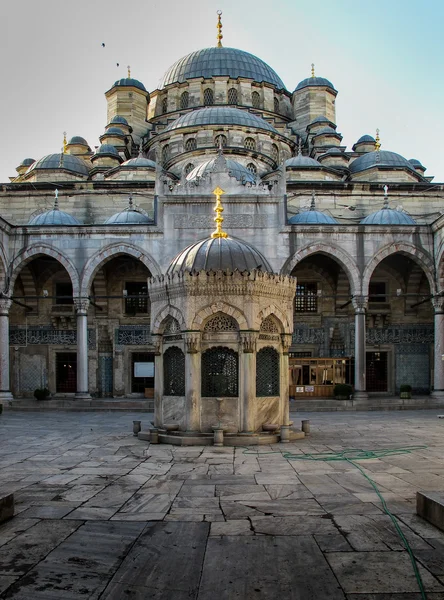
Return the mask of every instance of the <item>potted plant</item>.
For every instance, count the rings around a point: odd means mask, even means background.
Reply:
[[[36,388],[34,392],[34,397],[38,400],[44,400],[48,398],[51,394],[48,388]]]
[[[400,385],[400,398],[403,399],[410,399],[411,397],[411,393],[412,389],[411,385],[407,384],[404,384]]]
[[[351,396],[352,392],[352,386],[348,384],[341,383],[334,385],[334,395],[336,399],[341,400],[349,400]]]

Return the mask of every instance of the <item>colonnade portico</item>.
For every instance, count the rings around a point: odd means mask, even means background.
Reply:
[[[354,296],[352,301],[355,312],[355,386],[354,397],[357,399],[364,399],[368,397],[366,390],[366,310],[368,302],[367,298],[363,296]]]
[[[88,379],[88,334],[87,321],[89,302],[89,298],[76,298],[74,301],[76,311],[77,323],[77,386],[76,399],[90,399]]]

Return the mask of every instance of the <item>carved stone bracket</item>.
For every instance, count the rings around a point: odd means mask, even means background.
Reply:
[[[282,334],[281,335],[281,343],[282,341],[283,354],[288,354],[292,341],[293,335],[290,333],[284,333]]]
[[[77,315],[87,315],[89,305],[89,301],[90,302],[88,298],[75,298],[73,299]]]
[[[432,303],[434,308],[435,314],[439,314],[444,313],[444,296],[434,296],[436,297],[432,298]]]
[[[256,348],[257,332],[248,331],[240,332],[240,339],[242,347],[244,353],[253,353]]]
[[[8,316],[10,307],[11,307],[12,301],[12,300],[8,298],[3,297],[1,298],[0,299],[0,316]]]
[[[186,350],[187,353],[196,353],[200,351],[201,333],[197,331],[189,331],[184,333],[184,338]]]
[[[367,308],[368,302],[368,298],[365,296],[354,296],[352,299],[352,303],[355,310],[355,313],[365,314]]]
[[[162,336],[158,334],[152,334],[151,336],[151,340],[152,344],[154,347],[154,354],[157,355],[161,355],[162,353]]]

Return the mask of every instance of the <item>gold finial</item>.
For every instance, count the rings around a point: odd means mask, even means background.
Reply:
[[[224,219],[221,214],[224,210],[221,203],[221,195],[225,193],[219,186],[212,192],[216,197],[216,205],[214,209],[216,213],[216,217],[213,219],[216,223],[216,230],[211,234],[211,238],[227,238],[228,234],[222,230],[222,223]]]
[[[65,130],[63,133],[64,138],[63,139],[63,154],[66,154],[67,152],[67,140],[66,136],[67,134]]]
[[[376,129],[375,147],[375,150],[378,151],[379,151],[381,146],[379,134],[380,130],[378,129]]]
[[[222,47],[222,43],[221,40],[223,39],[222,30],[222,24],[221,19],[222,11],[220,10],[217,11],[218,17],[218,21],[217,26],[216,26],[218,31],[217,36],[218,44],[217,42],[217,47]]]
[[[315,78],[315,65],[313,62],[311,65],[311,77]]]
[[[130,78],[131,78],[131,68],[129,64],[127,67],[127,77]]]

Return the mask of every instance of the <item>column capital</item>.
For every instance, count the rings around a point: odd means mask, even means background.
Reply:
[[[240,342],[244,353],[252,353],[255,351],[257,338],[257,332],[251,331],[240,331]]]
[[[289,352],[290,347],[292,343],[292,337],[293,337],[292,333],[282,333],[281,335],[281,339],[283,351],[283,354],[288,354]]]
[[[12,301],[10,298],[6,297],[0,297],[0,316],[8,316]]]
[[[79,297],[81,298],[74,298],[73,300],[75,307],[75,308],[77,315],[87,315],[89,304],[89,298],[85,298]]]
[[[358,296],[353,296],[352,301],[353,306],[355,310],[355,313],[360,314],[365,314],[367,308],[368,302],[368,297],[364,296],[356,295]]]
[[[184,337],[186,352],[192,354],[200,352],[201,332],[199,331],[188,331],[183,333]]]
[[[435,314],[437,314],[444,313],[444,296],[436,296],[432,298],[432,304],[434,308]]]

